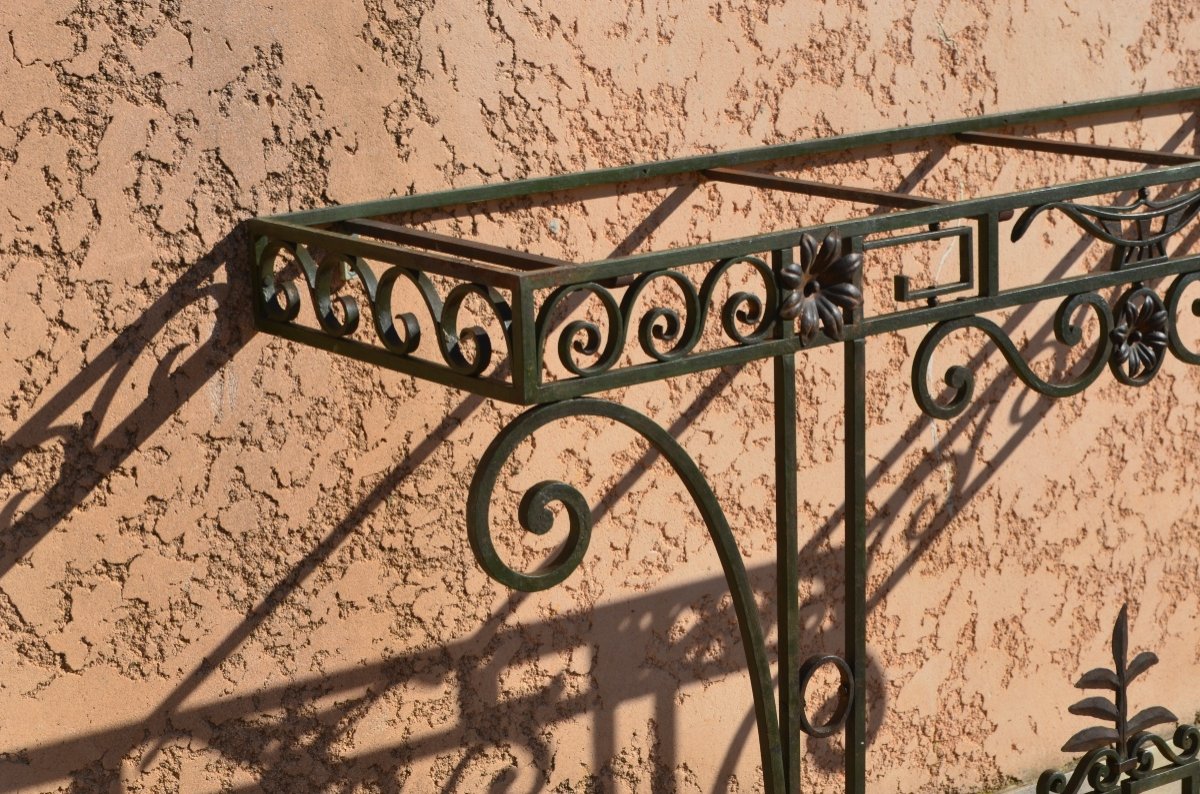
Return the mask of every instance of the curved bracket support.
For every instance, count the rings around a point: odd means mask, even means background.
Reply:
[[[747,573],[731,529],[713,491],[693,459],[665,429],[641,413],[621,405],[588,397],[531,408],[505,427],[486,450],[469,487],[466,509],[468,536],[477,562],[495,581],[522,591],[540,591],[563,581],[578,567],[587,549],[592,527],[591,509],[582,494],[570,484],[545,480],[529,489],[522,501],[518,519],[525,530],[539,534],[549,530],[553,520],[548,508],[553,501],[563,504],[570,519],[570,531],[564,548],[542,572],[519,573],[501,559],[493,543],[490,504],[500,472],[518,445],[546,425],[566,418],[595,417],[619,422],[644,438],[666,459],[688,490],[704,520],[720,560],[736,614],[750,674],[764,774],[768,792],[786,791],[779,721],[773,698],[773,685],[764,636]]]

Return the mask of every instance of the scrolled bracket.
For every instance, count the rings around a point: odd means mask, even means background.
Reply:
[[[1055,337],[1060,344],[1072,347],[1082,342],[1082,329],[1070,321],[1076,311],[1086,305],[1093,310],[1100,324],[1100,341],[1083,371],[1076,377],[1064,383],[1053,383],[1039,377],[1024,359],[1010,337],[999,325],[983,317],[973,316],[951,319],[935,325],[921,342],[914,360],[911,383],[915,400],[923,412],[935,418],[948,419],[958,415],[969,405],[974,393],[975,376],[967,366],[953,365],[946,370],[944,381],[954,393],[947,402],[939,402],[930,390],[928,383],[933,355],[938,345],[950,334],[963,328],[973,328],[984,332],[996,345],[1022,382],[1037,393],[1054,398],[1070,396],[1082,391],[1095,381],[1109,360],[1113,319],[1112,312],[1106,301],[1097,293],[1081,293],[1065,299],[1056,312],[1054,326]]]
[[[502,469],[519,444],[549,424],[568,418],[589,417],[611,420],[624,425],[648,441],[674,469],[697,506],[716,549],[732,600],[749,669],[759,731],[759,741],[764,771],[776,790],[783,791],[784,773],[779,749],[781,740],[765,641],[752,589],[733,533],[712,489],[691,457],[665,429],[641,413],[622,405],[589,398],[581,398],[534,407],[518,416],[499,433],[484,453],[469,486],[466,507],[467,536],[477,562],[493,579],[507,586],[528,592],[544,590],[565,580],[580,566],[592,532],[592,512],[584,495],[572,485],[557,481],[542,481],[525,492],[517,517],[525,531],[543,535],[554,523],[549,507],[556,502],[564,506],[571,525],[565,545],[543,570],[528,573],[515,570],[502,560],[494,545],[490,503]]]
[[[567,538],[561,549],[542,571],[530,574],[518,572],[503,561],[496,550],[489,532],[478,530],[469,519],[471,545],[480,566],[497,581],[511,588],[525,592],[534,592],[547,589],[562,582],[578,567],[588,549],[593,521],[590,507],[585,497],[574,487],[560,481],[546,480],[533,485],[523,496],[518,512],[518,522],[525,531],[538,535],[545,535],[554,525],[554,516],[549,506],[554,503],[562,504],[569,518],[569,529]],[[485,522],[488,517],[485,512],[481,517]]]

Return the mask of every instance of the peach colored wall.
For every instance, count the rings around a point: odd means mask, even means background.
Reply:
[[[529,596],[505,592],[474,566],[461,512],[472,466],[512,410],[252,332],[246,295],[247,240],[238,223],[257,214],[1198,83],[1200,25],[1194,0],[1087,0],[570,3],[444,0],[328,0],[323,3],[50,1],[0,4],[0,279],[5,297],[0,358],[0,792],[761,791],[743,656],[715,556],[681,485],[634,437],[580,421],[526,449],[496,512],[545,475],[569,478],[603,513],[586,564],[557,591]],[[1145,390],[1120,388],[1106,375],[1085,397],[1054,403],[1030,395],[976,335],[957,337],[937,352],[939,365],[976,360],[980,391],[970,411],[949,423],[922,419],[907,390],[916,331],[870,343],[871,792],[973,791],[1021,780],[1065,760],[1056,748],[1086,721],[1066,714],[1077,672],[1106,662],[1108,632],[1122,600],[1133,601],[1133,646],[1158,650],[1163,663],[1137,684],[1136,704],[1166,704],[1187,720],[1200,708],[1197,487],[1199,375],[1173,359]],[[769,366],[754,364],[616,394],[667,425],[707,471],[737,533],[767,616],[773,528]],[[799,357],[804,652],[839,650],[841,454],[840,358],[828,349]],[[629,234],[674,188],[476,220],[487,239],[577,258],[629,248]],[[830,219],[843,207],[708,186],[690,191],[644,246],[698,241]],[[1094,175],[1095,169],[1062,159],[945,150],[919,190],[949,198]],[[1081,246],[1074,226],[1045,222],[1030,260],[1007,260],[1012,283],[1095,266],[1103,251]],[[873,161],[828,161],[813,174],[895,188],[922,166],[919,154],[888,152]],[[1048,375],[1070,365],[1047,332],[1054,305],[1002,317]],[[1194,150],[1193,121],[1176,115],[1137,126],[1135,141],[1102,127],[1096,139]],[[838,740],[806,742],[806,790],[836,791]],[[882,258],[867,270],[871,301],[883,302],[900,261]]]

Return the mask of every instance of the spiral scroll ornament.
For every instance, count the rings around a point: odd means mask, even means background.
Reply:
[[[626,293],[621,306],[623,318],[633,318],[637,301],[649,285],[656,281],[667,281],[682,295],[685,304],[683,319],[674,307],[654,306],[647,310],[638,323],[638,338],[642,350],[655,360],[666,361],[680,358],[692,350],[699,339],[702,329],[702,314],[699,294],[691,280],[678,271],[666,270],[646,274],[636,280]]]
[[[294,281],[280,281],[275,274],[275,265],[282,254],[290,254],[308,275],[309,271],[305,261],[301,260],[297,245],[281,241],[261,238],[256,242],[259,285],[256,306],[266,319],[278,322],[290,322],[298,316],[301,306],[301,298],[299,290]],[[305,249],[304,254],[305,259],[310,259]]]
[[[474,283],[459,283],[450,289],[444,300],[428,275],[416,269],[393,264],[378,278],[365,258],[329,251],[318,263],[306,245],[262,239],[258,244],[259,311],[269,321],[290,323],[299,316],[301,300],[297,282],[280,280],[275,271],[280,256],[288,254],[301,270],[321,331],[332,337],[346,337],[356,333],[361,323],[360,298],[338,291],[345,273],[352,273],[367,298],[375,334],[384,349],[398,356],[410,356],[422,340],[422,325],[414,312],[396,313],[394,291],[399,282],[406,279],[418,292],[432,321],[434,337],[443,362],[453,371],[474,377],[483,373],[491,364],[496,346],[486,328],[476,325],[460,327],[459,319],[465,302],[474,295],[488,308],[503,331],[505,353],[511,348],[512,311],[504,296],[492,287]]]
[[[625,324],[620,305],[609,289],[595,282],[561,287],[552,293],[542,308],[538,321],[539,348],[544,349],[555,310],[573,296],[583,300],[594,297],[603,305],[607,326],[605,330],[592,321],[579,319],[569,322],[560,333],[558,343],[558,356],[561,363],[572,373],[578,376],[594,375],[607,371],[616,363],[624,346]],[[591,365],[579,361],[579,356],[598,357]]]
[[[593,515],[587,500],[577,488],[561,481],[540,481],[526,492],[518,510],[518,523],[527,532],[544,535],[554,523],[551,505],[560,504],[570,523],[563,549],[539,571],[519,572],[502,559],[494,544],[491,503],[500,474],[518,446],[546,425],[578,416],[612,420],[642,436],[671,466],[686,487],[704,521],[717,552],[732,600],[751,677],[751,685],[759,723],[759,740],[763,766],[769,780],[775,781],[777,790],[782,790],[783,768],[777,749],[780,734],[765,641],[754,596],[734,535],[712,489],[691,457],[665,429],[645,416],[625,406],[596,399],[580,398],[535,407],[520,415],[501,431],[482,456],[468,491],[466,514],[468,536],[476,561],[495,581],[526,593],[544,590],[566,580],[579,566],[588,547],[593,527]]]
[[[706,277],[701,288],[701,308],[707,311],[714,298],[718,286],[732,268],[739,265],[751,267],[763,286],[763,294],[742,290],[730,294],[722,304],[719,312],[722,328],[727,336],[740,344],[750,344],[765,338],[775,319],[775,309],[778,296],[775,278],[771,268],[763,259],[753,256],[741,256],[722,260]],[[741,329],[745,325],[752,327],[748,332]]]
[[[1130,754],[1137,764],[1128,772],[1130,778],[1137,779],[1146,778],[1153,773],[1156,760],[1155,754],[1161,755],[1170,765],[1179,766],[1196,761],[1200,751],[1200,729],[1190,724],[1180,724],[1176,729],[1170,743],[1164,738],[1152,733],[1143,733],[1133,738]]]

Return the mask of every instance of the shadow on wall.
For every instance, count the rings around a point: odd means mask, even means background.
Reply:
[[[491,791],[516,790],[518,765],[509,748],[520,748],[523,760],[544,771],[553,765],[556,728],[589,713],[594,719],[592,758],[598,786],[613,777],[617,747],[613,711],[621,702],[651,698],[656,713],[646,745],[657,773],[654,790],[672,789],[679,754],[676,703],[683,688],[744,669],[745,661],[730,609],[721,606],[722,577],[650,593],[579,614],[513,627],[504,621],[526,597],[516,593],[470,639],[433,650],[410,653],[198,707],[182,705],[288,596],[312,575],[483,401],[468,396],[301,559],[145,720],[107,730],[77,733],[43,746],[0,748],[0,792],[74,779],[73,792],[106,790],[118,784],[116,771],[97,782],[96,761],[122,757],[146,742],[159,746],[177,738],[198,737],[238,768],[252,770],[258,784],[237,791],[401,790],[416,759],[455,755],[442,789],[466,791],[465,775],[478,763],[493,769]],[[44,494],[17,494],[0,508],[0,575],[12,568],[244,347],[252,333],[243,278],[230,271],[228,288],[212,282],[221,265],[244,259],[247,240],[241,229],[229,234],[0,447],[0,475],[30,451],[57,438],[67,447],[57,481]],[[147,399],[103,437],[96,435],[120,385],[174,316],[208,296],[218,301],[217,322],[212,337],[184,360],[178,347],[163,357],[154,374]],[[812,532],[800,553],[800,573],[837,605],[830,635],[805,638],[810,651],[839,652],[841,601],[840,509]],[[977,494],[1048,411],[1048,399],[1028,399],[1007,444],[976,477],[963,480],[971,465],[958,466],[948,497],[961,504]],[[909,528],[909,554],[870,595],[869,607],[879,605],[945,528],[952,509],[913,512],[933,519],[926,526]],[[502,695],[498,681],[512,669],[537,657],[580,656],[584,659],[521,696]],[[911,493],[941,463],[927,458],[881,501],[869,528],[869,545],[875,549],[892,530],[886,517],[900,514]],[[348,757],[338,749],[380,702],[391,708],[394,735],[379,749]],[[961,415],[945,425],[945,446],[988,419],[1014,377],[1006,371]],[[412,689],[440,692],[457,704],[456,723],[436,730],[416,731]],[[741,368],[721,370],[669,430],[676,438],[726,388]],[[735,745],[716,749],[724,772],[731,772],[743,752],[753,752],[755,727],[748,689]],[[873,486],[918,443],[927,420],[921,416],[867,474]],[[651,450],[611,491],[597,498],[597,520],[632,487],[658,456]],[[678,672],[671,682],[645,674],[635,658],[622,658],[621,648],[656,647],[659,666]],[[870,670],[871,722],[868,741],[877,734],[886,707],[880,670]],[[832,772],[842,767],[835,744],[811,742],[804,762]],[[1029,337],[1028,356],[1055,345],[1049,321]],[[98,388],[97,397],[79,424],[62,419],[83,397]],[[828,611],[822,602],[801,608],[802,625],[823,625]],[[1083,238],[1048,276],[1066,272],[1086,250],[1090,238]],[[773,566],[750,570],[757,592],[772,592]],[[704,604],[685,633],[671,632],[682,612]],[[1003,324],[1009,331],[1027,320],[1029,308],[1015,310]],[[775,608],[768,597],[761,605],[765,631],[773,626]],[[664,217],[682,202],[680,193],[667,197]],[[986,349],[965,364],[976,369],[987,355]]]
[[[226,262],[243,260],[247,246],[245,233],[238,228],[223,238],[211,252],[186,271],[139,319],[128,326],[75,377],[0,445],[0,478],[8,474],[29,452],[58,439],[65,451],[57,480],[41,495],[17,491],[0,508],[0,526],[8,527],[0,537],[0,578],[77,507],[241,350],[253,332],[245,289],[232,277],[227,285],[213,284],[213,277]],[[146,398],[102,437],[97,436],[119,391],[140,359],[153,356],[153,348],[169,323],[185,310],[211,297],[218,308],[211,337],[184,360],[179,360],[184,346],[176,346],[160,358],[150,381]],[[78,403],[95,388],[100,390],[79,423],[65,417],[78,410]],[[20,508],[22,516],[13,520]]]
[[[476,791],[480,764],[495,768],[497,749],[505,760],[518,756],[538,770],[553,769],[555,733],[564,724],[592,713],[597,779],[613,778],[614,710],[622,702],[650,698],[655,703],[654,735],[648,738],[648,751],[661,775],[653,782],[654,791],[672,789],[677,761],[674,732],[677,693],[686,687],[745,668],[740,643],[710,628],[733,626],[733,610],[716,606],[725,581],[719,577],[547,621],[518,627],[500,625],[521,597],[517,595],[473,637],[444,647],[293,682],[205,706],[173,710],[163,732],[152,737],[152,744],[197,737],[237,766],[255,770],[259,782],[238,791],[345,791],[364,784],[381,791],[398,791],[407,783],[413,762],[449,753],[458,757],[441,790]],[[146,740],[145,723],[70,737],[61,742],[5,755],[8,767],[0,791],[49,783],[70,773],[59,762],[92,754],[123,755]],[[411,726],[393,728],[395,740],[377,751],[346,757],[342,746],[376,704],[413,716],[413,725],[429,724],[417,718],[421,699],[410,696],[415,689],[429,699],[429,692],[449,693],[458,705],[453,724],[424,732]],[[567,655],[583,661],[550,677],[538,690],[519,696],[501,694],[501,680],[514,669],[535,659]],[[661,677],[622,654],[623,649],[646,647],[657,650],[656,666],[678,671],[676,687],[664,688]],[[754,752],[752,713],[742,718],[738,744],[722,750],[727,778],[744,749]],[[665,641],[681,614],[699,602],[706,606],[695,613],[693,630]],[[510,791],[517,767],[502,761],[490,791]],[[766,585],[772,572],[766,567],[752,573],[757,584]],[[597,686],[580,685],[581,680],[596,680]],[[82,792],[95,780],[71,789]]]

